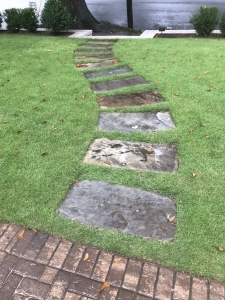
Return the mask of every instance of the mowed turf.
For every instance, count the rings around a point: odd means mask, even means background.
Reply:
[[[123,92],[157,89],[166,102],[150,106],[118,109],[111,109],[107,111],[134,112],[169,110],[177,127],[171,130],[152,133],[132,133],[106,132],[97,130],[99,108],[96,99],[97,95],[91,91],[89,83],[110,79],[102,78],[88,81],[84,79],[81,71],[74,67],[74,50],[85,40],[79,40],[56,37],[39,37],[35,36],[0,34],[0,172],[0,221],[15,223],[31,228],[38,229],[126,255],[154,260],[176,269],[225,281],[225,251],[221,251],[225,246],[225,198],[224,193],[225,171],[225,117],[225,61],[224,57],[225,39],[186,39],[120,40],[113,49],[116,58],[120,59],[122,65],[127,65],[133,69],[132,75],[140,75],[149,82],[146,86],[123,89]],[[174,242],[157,242],[104,229],[90,227],[72,220],[57,217],[57,211],[71,184],[85,179],[96,180],[157,192],[173,198],[177,204],[176,229]],[[179,168],[176,173],[170,174],[146,172],[90,165],[82,163],[86,150],[95,139],[101,137],[131,141],[176,144],[178,149]],[[113,78],[123,78],[128,76],[124,74]]]

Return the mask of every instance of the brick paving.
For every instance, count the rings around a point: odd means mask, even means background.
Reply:
[[[209,300],[221,300],[225,299],[225,293],[224,284],[214,280],[208,280],[201,278],[193,277],[188,274],[175,271],[152,262],[126,257],[121,257],[117,254],[108,252],[89,246],[82,245],[71,241],[44,233],[26,229],[22,238],[18,239],[18,235],[24,228],[14,225],[4,224],[0,224],[0,300],[87,300],[91,299],[108,300]],[[111,285],[100,293],[99,292],[102,285],[107,280]],[[88,259],[84,261],[85,254],[88,254]]]

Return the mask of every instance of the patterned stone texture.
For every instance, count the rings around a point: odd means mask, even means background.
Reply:
[[[147,92],[143,92],[127,94],[123,94],[110,96],[104,96],[98,97],[97,101],[102,109],[105,108],[113,108],[131,106],[149,105],[158,103],[163,101],[162,97],[159,95],[157,91],[151,91]]]
[[[114,80],[91,84],[91,89],[95,92],[101,92],[119,89],[138,85],[147,84],[146,80],[143,78],[139,76],[133,76],[135,77],[131,77],[122,79]]]
[[[145,143],[131,142],[119,140],[110,140],[103,138],[101,139],[96,139],[93,143],[89,148],[84,159],[84,163],[88,163],[102,165],[109,167],[126,168],[130,169],[143,170],[157,172],[174,172],[178,169],[177,154],[176,147],[173,145],[160,145]]]
[[[138,131],[143,131],[141,132],[149,131],[153,131],[164,130],[172,128],[176,128],[172,120],[169,112],[159,112],[157,113],[108,113],[100,114],[98,127],[104,130],[113,131],[133,132]]]
[[[120,62],[119,61],[118,59],[114,59],[110,60],[105,60],[104,62],[94,63],[87,63],[77,64],[76,66],[77,68],[82,70],[87,69],[93,69],[97,68],[96,69],[109,66],[116,65]]]
[[[79,222],[85,223],[91,225],[117,230],[121,232],[129,233],[152,239],[163,240],[171,240],[174,234],[175,226],[174,222],[168,222],[168,216],[175,216],[175,205],[173,201],[168,198],[155,193],[110,184],[102,182],[92,181],[85,181],[73,186],[59,210],[59,215],[65,217],[72,219],[74,218]],[[88,267],[88,263],[81,263],[82,268],[87,271]],[[128,276],[124,283],[124,288],[130,285]],[[83,272],[78,272],[85,276]],[[96,278],[100,275],[95,274]],[[129,263],[129,267],[133,270]]]
[[[126,67],[127,68],[120,68],[114,69],[98,72],[93,72],[84,74],[85,78],[88,79],[101,77],[108,76],[118,75],[131,72],[132,70],[130,68]]]

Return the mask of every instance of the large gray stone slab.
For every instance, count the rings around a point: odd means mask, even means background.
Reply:
[[[111,70],[108,70],[100,72],[96,72],[88,73],[84,74],[85,78],[88,79],[101,77],[106,76],[111,76],[116,75],[123,74],[127,73],[132,72],[132,69],[131,69],[127,67],[125,68],[119,68]]]
[[[82,44],[84,45],[80,45],[77,49],[78,50],[84,50],[82,49],[87,50],[85,49],[89,50],[98,51],[103,51],[112,50],[112,46],[114,45],[99,45],[95,46],[97,45],[94,46],[89,44]]]
[[[134,106],[149,105],[158,103],[163,101],[162,97],[159,95],[157,91],[151,91],[147,92],[142,92],[125,94],[109,96],[104,96],[98,97],[97,101],[99,102],[100,108],[113,108],[130,106]]]
[[[83,55],[86,54],[93,55],[101,53],[99,54],[113,54],[112,50],[109,48],[106,49],[108,50],[102,49],[80,49],[76,50],[76,52],[74,53]]]
[[[160,112],[156,113],[106,113],[100,114],[98,127],[104,130],[113,131],[131,132],[140,131],[144,132],[153,131],[164,130],[168,129],[175,128],[175,125],[172,120],[169,112]]]
[[[101,40],[92,40],[88,41],[86,44],[82,44],[85,45],[100,46],[106,46],[113,45],[118,41],[116,40],[111,41]]]
[[[100,92],[114,90],[122,88],[134,86],[143,84],[147,84],[146,80],[143,78],[139,76],[135,76],[131,77],[122,79],[107,81],[99,83],[91,84],[91,89],[95,92]]]
[[[77,64],[76,67],[82,70],[87,69],[99,68],[115,65],[119,64],[119,60],[118,59],[115,59],[111,60],[107,60],[103,62],[97,63],[87,63]]]
[[[70,219],[74,219],[79,222],[98,227],[112,229],[125,233],[132,234],[155,240],[172,240],[174,235],[175,227],[175,222],[169,222],[167,219],[176,215],[176,209],[174,201],[169,198],[156,193],[145,191],[139,189],[129,188],[97,181],[84,181],[72,186],[64,201],[58,211],[59,215]]]
[[[104,138],[100,139],[96,139],[93,143],[89,148],[84,159],[84,163],[96,164],[101,165],[108,167],[126,168],[130,169],[151,171],[156,172],[174,172],[178,169],[177,152],[175,145],[160,145],[141,142],[132,142],[117,140],[110,140]]]
[[[106,59],[113,59],[113,55],[111,54],[99,54],[101,55],[91,56],[77,56],[75,57],[75,61],[96,61],[96,62],[105,60]]]

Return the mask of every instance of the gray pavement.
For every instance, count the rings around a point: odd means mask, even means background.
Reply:
[[[195,1],[191,0],[187,1],[181,0],[174,0],[170,1],[162,0],[156,1],[140,0],[133,0],[134,29],[158,29],[159,25],[162,26],[171,27],[171,29],[191,29],[193,28],[189,21],[191,15],[201,6],[217,6],[221,10],[225,10],[225,1],[209,1],[199,0]],[[106,21],[123,26],[127,26],[126,9],[126,0],[120,1],[122,0],[86,0],[87,5],[94,16],[101,21]]]

